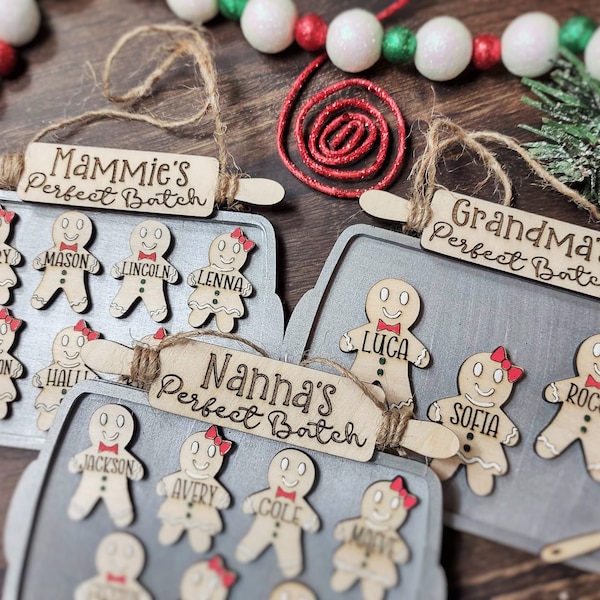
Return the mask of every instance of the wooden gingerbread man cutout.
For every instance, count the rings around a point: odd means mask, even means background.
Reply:
[[[268,600],[318,600],[316,594],[308,587],[301,582],[293,581],[289,581],[279,584],[271,593]]]
[[[88,379],[98,378],[97,374],[86,366],[80,354],[82,347],[88,342],[98,338],[99,334],[90,329],[84,320],[80,320],[75,326],[66,328],[60,331],[55,338],[52,348],[53,363],[35,374],[32,380],[34,386],[42,389],[35,401],[35,407],[39,412],[37,423],[38,428],[43,431],[47,431],[52,425],[56,412],[63,398],[71,388],[79,382]]]
[[[11,290],[17,283],[17,277],[12,267],[19,265],[22,259],[21,254],[15,249],[6,243],[11,233],[11,225],[16,213],[7,211],[0,205],[0,305],[5,305],[10,302],[11,294]]]
[[[79,585],[75,591],[74,600],[120,599],[125,600],[152,600],[152,596],[137,580],[144,567],[145,561],[145,552],[143,546],[139,540],[131,534],[122,532],[116,532],[105,537],[98,546],[95,559],[97,575]]]
[[[226,600],[232,587],[237,579],[236,574],[226,568],[223,560],[221,556],[217,555],[209,560],[196,563],[187,569],[183,576],[180,586],[180,600]]]
[[[431,420],[442,424],[451,429],[460,439],[460,448],[455,456],[447,459],[434,459],[430,466],[442,481],[452,477],[463,463],[466,468],[468,484],[474,493],[483,496],[491,494],[494,486],[494,477],[507,474],[508,464],[502,445],[515,446],[519,440],[519,433],[515,425],[501,408],[509,400],[514,384],[523,376],[523,370],[511,364],[504,347],[498,347],[492,354],[480,353],[469,357],[461,366],[458,376],[459,396],[439,400],[430,405],[427,415]]]
[[[23,373],[23,365],[9,353],[10,350],[14,344],[16,332],[22,324],[22,321],[12,316],[5,307],[0,310],[0,419],[4,419],[8,413],[8,405],[16,399],[17,395],[16,389],[12,380],[20,377]]]
[[[115,404],[107,404],[96,410],[90,419],[89,430],[91,446],[74,456],[70,461],[68,466],[70,473],[82,473],[81,481],[69,504],[68,515],[71,519],[78,521],[87,517],[100,499],[104,500],[111,519],[117,527],[125,527],[134,520],[134,510],[128,487],[128,480],[140,481],[144,474],[144,467],[126,448],[134,434],[134,418],[125,407]]]
[[[349,590],[359,579],[364,600],[383,600],[387,590],[396,586],[398,582],[398,574],[396,564],[405,564],[409,559],[409,549],[397,531],[408,516],[408,511],[416,505],[417,498],[409,494],[405,488],[402,477],[397,477],[392,481],[380,481],[373,484],[365,491],[361,503],[361,517],[340,522],[334,530],[334,538],[343,542],[333,555],[334,572],[331,581],[333,591],[342,592]]]
[[[221,469],[224,457],[231,450],[232,444],[219,435],[217,428],[213,425],[206,431],[193,434],[183,442],[180,452],[180,470],[165,477],[158,482],[156,490],[159,495],[168,497],[160,507],[158,515],[162,522],[159,538],[160,543],[164,545],[172,545],[187,531],[191,547],[198,553],[206,552],[211,546],[213,537],[222,531],[223,524],[218,510],[228,508],[231,502],[231,497],[225,488],[216,480],[216,476]]]
[[[214,314],[217,327],[221,332],[230,332],[234,329],[237,319],[241,318],[246,312],[241,298],[251,296],[253,289],[252,285],[240,272],[248,257],[248,253],[255,247],[255,243],[245,237],[239,226],[230,234],[222,234],[213,240],[209,249],[209,265],[196,270],[189,274],[187,281],[188,285],[195,288],[188,300],[188,305],[191,310],[188,321],[192,327],[199,328]]]
[[[270,463],[268,474],[269,488],[248,497],[243,504],[243,511],[247,514],[255,514],[256,518],[248,533],[240,542],[236,551],[236,558],[244,564],[256,559],[271,543],[275,550],[280,570],[288,578],[294,577],[300,574],[303,568],[302,530],[314,533],[320,528],[320,521],[318,516],[305,499],[313,486],[316,474],[313,462],[306,454],[294,449],[285,449],[277,454]]]
[[[86,286],[86,271],[96,275],[100,270],[100,262],[84,248],[91,239],[93,234],[93,226],[91,220],[84,214],[75,210],[61,214],[53,225],[52,234],[54,245],[34,258],[32,262],[33,267],[38,270],[45,270],[42,279],[32,296],[31,305],[36,309],[44,309],[60,289],[64,292],[71,308],[78,313],[84,312],[88,306],[88,294]]]
[[[560,455],[577,439],[581,442],[588,472],[594,480],[600,482],[600,333],[586,339],[579,347],[576,357],[577,376],[551,383],[544,390],[545,401],[562,404],[551,423],[538,436],[535,448],[537,454],[542,458],[550,459]]]
[[[179,276],[177,270],[163,257],[168,251],[171,244],[171,233],[166,226],[157,221],[149,220],[139,223],[134,229],[130,238],[130,246],[132,254],[112,267],[111,274],[116,279],[123,278],[122,286],[110,305],[110,314],[114,317],[120,318],[127,314],[133,304],[140,298],[146,307],[152,319],[157,322],[163,322],[168,317],[168,309],[165,294],[165,282],[172,284],[176,283]]]

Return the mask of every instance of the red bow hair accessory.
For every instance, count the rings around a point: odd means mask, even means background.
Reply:
[[[417,503],[418,499],[414,496],[408,493],[404,486],[404,482],[402,477],[398,476],[391,482],[390,489],[397,492],[403,500],[403,506],[408,510],[412,509]]]
[[[13,220],[15,216],[15,212],[10,212],[3,209],[0,209],[0,218],[4,218],[5,222],[8,224],[10,224],[12,220]]]
[[[232,443],[229,441],[223,439],[218,433],[216,426],[213,424],[205,434],[205,438],[213,441],[214,445],[218,447],[221,455],[222,456],[226,455],[232,447]]]
[[[225,588],[230,588],[235,583],[236,579],[236,574],[230,571],[225,568],[223,560],[221,556],[217,555],[210,559],[208,565],[210,569],[216,572],[221,579],[222,583]]]
[[[238,227],[231,233],[231,237],[238,240],[242,246],[245,252],[250,251],[255,245],[255,243],[247,238],[239,227]]]
[[[512,383],[516,382],[524,373],[523,369],[513,365],[507,357],[506,350],[500,345],[491,355],[491,359],[496,362],[500,363],[502,369],[507,372],[508,381]]]
[[[82,333],[82,335],[86,337],[88,341],[92,341],[99,338],[100,334],[96,332],[89,328],[84,320],[80,320],[74,327],[74,330]]]
[[[15,331],[22,325],[22,320],[16,318],[10,315],[7,309],[3,308],[0,311],[0,319],[6,322],[10,327],[11,331]]]

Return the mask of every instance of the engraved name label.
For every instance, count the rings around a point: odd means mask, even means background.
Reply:
[[[453,194],[441,189],[435,195],[432,203],[433,215],[422,234],[421,243],[424,248],[459,259],[587,295],[596,298],[600,297],[600,232],[470,197]]]
[[[213,212],[218,172],[218,162],[215,158],[186,155],[43,143],[36,142],[28,146],[25,159],[25,170],[18,187],[17,194],[24,200],[55,204],[149,213],[185,215],[197,217],[207,217]]]

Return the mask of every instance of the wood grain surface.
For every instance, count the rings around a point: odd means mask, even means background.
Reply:
[[[313,285],[338,234],[351,223],[366,223],[400,229],[365,215],[354,200],[332,199],[305,187],[288,172],[277,156],[275,138],[276,120],[284,98],[293,81],[309,61],[309,55],[295,47],[277,56],[260,55],[247,45],[237,24],[218,19],[208,25],[219,71],[223,118],[228,125],[229,149],[242,169],[254,177],[270,177],[282,183],[287,191],[286,200],[278,207],[253,209],[273,222],[279,241],[279,288],[288,316],[302,295]],[[0,149],[4,152],[23,151],[32,137],[47,124],[94,109],[108,106],[101,93],[102,61],[120,36],[135,26],[175,21],[163,0],[39,0],[43,13],[43,28],[36,40],[21,52],[23,64],[18,76],[0,83]],[[422,153],[424,122],[436,113],[446,115],[467,129],[492,129],[524,141],[533,137],[517,127],[519,123],[540,124],[541,115],[520,101],[528,89],[500,67],[484,74],[468,72],[452,83],[433,84],[420,76],[410,67],[398,68],[381,61],[364,75],[389,91],[401,107],[410,133],[408,159],[391,191],[406,196],[410,188],[408,174],[415,157]],[[450,598],[512,600],[568,600],[600,598],[600,577],[560,565],[546,566],[536,557],[468,535],[445,530],[443,564],[448,574]],[[402,24],[416,29],[430,17],[448,14],[459,18],[475,33],[486,31],[500,35],[511,19],[529,10],[545,10],[562,22],[579,11],[600,20],[600,3],[588,0],[414,0],[400,14],[390,18],[390,24]],[[48,141],[217,156],[212,141],[212,124],[208,118],[200,127],[169,134],[147,125],[113,120],[50,135]],[[589,225],[588,216],[557,194],[545,189],[511,151],[496,151],[516,186],[515,207],[582,225]],[[157,114],[179,116],[200,100],[192,70],[182,60],[157,87],[156,95],[141,107]],[[495,189],[492,183],[477,191],[477,183],[485,177],[481,166],[464,157],[457,161],[449,161],[440,182],[462,193],[491,198]],[[4,520],[11,494],[23,469],[36,455],[31,452],[0,447],[0,523]],[[329,21],[342,10],[359,4],[376,12],[389,4],[384,0],[296,0],[301,13],[318,12]],[[113,79],[118,89],[140,81],[154,52],[147,47],[143,56],[133,48],[118,63]],[[328,64],[310,82],[307,93],[341,80],[342,74]],[[5,558],[1,555],[1,569],[4,574]],[[600,529],[600,518],[591,528]]]

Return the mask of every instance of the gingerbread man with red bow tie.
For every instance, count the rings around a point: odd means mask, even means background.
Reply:
[[[7,211],[0,205],[0,305],[8,304],[10,300],[11,290],[17,283],[17,277],[12,267],[18,265],[21,261],[22,257],[20,253],[9,245],[6,242],[11,232],[12,223],[15,216],[14,212]]]
[[[417,498],[407,492],[402,476],[398,476],[392,481],[379,481],[368,487],[363,496],[361,503],[361,517],[340,522],[334,530],[334,538],[343,542],[333,555],[334,572],[331,581],[331,588],[340,593],[348,590],[359,580],[364,600],[383,600],[387,590],[396,586],[398,582],[397,564],[405,564],[409,559],[409,549],[397,531],[407,518],[409,512],[417,503]]]
[[[8,413],[8,405],[16,399],[17,395],[16,389],[12,380],[20,377],[23,373],[23,365],[16,359],[9,352],[14,343],[17,330],[21,327],[22,321],[12,316],[5,307],[0,310],[0,419],[4,419]]]
[[[92,415],[89,426],[89,435],[92,445],[75,455],[68,464],[68,468],[71,473],[82,473],[81,481],[69,504],[68,515],[71,519],[78,521],[87,517],[99,500],[103,500],[114,524],[118,527],[125,527],[134,520],[134,510],[128,487],[128,480],[140,481],[145,473],[141,463],[126,449],[133,436],[135,427],[133,416],[125,407],[115,404],[107,404],[97,409]]]
[[[70,306],[77,313],[84,312],[88,306],[88,294],[86,286],[86,273],[98,274],[100,270],[100,262],[84,248],[90,240],[93,233],[92,221],[82,212],[72,211],[61,214],[55,221],[52,231],[54,246],[35,257],[32,262],[32,266],[38,270],[45,270],[42,280],[32,295],[31,304],[35,309],[42,309],[46,307],[58,290],[62,289],[66,296]]]
[[[245,309],[241,298],[251,296],[253,289],[252,284],[239,272],[247,260],[249,252],[254,249],[255,243],[247,238],[239,227],[230,234],[223,234],[214,239],[209,248],[209,264],[190,273],[187,279],[188,285],[195,288],[188,300],[188,305],[191,310],[188,321],[192,327],[199,328],[214,314],[217,327],[221,332],[231,332],[234,328],[237,320],[245,314]]]
[[[167,498],[159,509],[158,516],[163,523],[158,537],[162,545],[172,545],[187,531],[190,544],[197,553],[206,552],[211,547],[213,537],[222,531],[223,524],[218,510],[229,508],[231,501],[230,493],[216,480],[216,476],[221,469],[225,455],[231,450],[232,443],[224,439],[213,424],[207,431],[193,434],[184,441],[180,450],[180,470],[165,477],[158,482],[156,490],[158,494]]]
[[[237,577],[235,573],[227,569],[222,556],[216,555],[209,560],[196,563],[189,567],[185,572],[180,585],[180,596],[181,600],[226,600],[232,587],[236,581]]]
[[[581,441],[588,472],[594,480],[600,482],[600,333],[586,339],[579,347],[576,358],[577,376],[550,383],[544,390],[545,401],[561,405],[553,420],[538,436],[535,449],[539,456],[546,459],[551,459],[560,455],[576,440]]]
[[[165,283],[175,284],[180,276],[177,271],[164,257],[171,244],[171,233],[166,226],[157,221],[149,220],[139,223],[134,229],[130,238],[130,246],[132,254],[112,267],[111,274],[116,279],[122,278],[123,282],[120,290],[113,300],[110,306],[110,315],[119,318],[125,316],[136,301],[141,299],[153,320],[157,322],[163,322],[168,317],[168,308],[165,293]]]
[[[316,474],[314,463],[306,454],[294,449],[285,449],[277,454],[270,463],[268,474],[269,488],[248,497],[243,504],[244,513],[257,515],[249,531],[237,546],[236,557],[242,563],[253,562],[270,544],[274,547],[280,569],[284,576],[290,578],[299,575],[303,568],[302,530],[313,533],[319,530],[321,520],[305,499],[313,486]]]
[[[47,431],[52,425],[56,412],[64,397],[72,387],[81,381],[98,378],[97,374],[87,367],[81,356],[81,348],[88,342],[97,339],[100,334],[92,330],[83,319],[74,326],[65,328],[58,333],[53,342],[52,351],[53,363],[38,372],[33,376],[32,383],[35,387],[42,388],[35,401],[35,407],[39,412],[37,423],[38,428],[43,431]]]
[[[442,481],[451,478],[461,465],[465,465],[468,483],[473,492],[481,496],[489,495],[493,491],[495,477],[505,475],[508,469],[508,463],[503,446],[513,446],[518,443],[520,435],[516,426],[501,408],[508,400],[515,384],[524,374],[523,369],[512,364],[504,347],[499,347],[491,353],[479,353],[470,357],[461,365],[458,376],[459,395],[435,401],[428,409],[428,419],[447,426],[459,437],[460,445],[457,454],[450,458],[433,460],[429,465]]]

